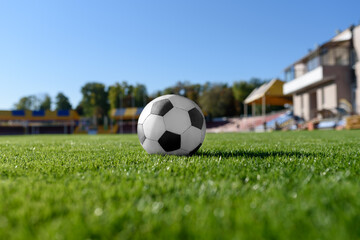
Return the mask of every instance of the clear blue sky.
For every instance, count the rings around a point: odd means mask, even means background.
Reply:
[[[80,89],[85,83],[93,81],[101,82],[108,86],[116,82],[142,83],[146,85],[150,93],[174,84],[178,81],[188,80],[193,83],[216,82],[232,83],[238,80],[246,80],[252,77],[269,78],[278,77],[283,78],[283,69],[302,56],[317,43],[322,43],[334,36],[336,29],[344,29],[360,21],[360,1],[280,1],[182,0],[144,0],[112,1],[74,0],[34,1],[0,0],[0,110],[11,109],[21,96],[49,93],[53,99],[60,90],[69,97],[74,107],[81,101]]]

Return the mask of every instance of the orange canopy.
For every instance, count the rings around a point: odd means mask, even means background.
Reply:
[[[265,98],[266,105],[273,105],[280,106],[286,104],[292,104],[292,96],[286,95],[283,94],[283,88],[284,82],[278,79],[274,79],[269,82],[262,85],[258,88],[254,89],[250,94],[245,100],[244,103],[247,104],[262,104],[263,100],[264,96]]]

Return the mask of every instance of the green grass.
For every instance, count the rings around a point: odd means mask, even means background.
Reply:
[[[207,134],[204,144],[197,154],[191,157],[148,155],[141,147],[135,135],[79,136],[24,136],[0,137],[0,239],[287,239],[360,239],[360,131],[317,131],[313,132],[287,132],[232,134]]]

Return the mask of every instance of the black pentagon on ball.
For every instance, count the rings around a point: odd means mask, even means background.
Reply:
[[[144,143],[146,137],[145,136],[143,128],[143,125],[141,124],[139,124],[137,128],[137,132],[140,143],[143,144],[143,141]]]
[[[201,129],[203,125],[203,120],[204,120],[202,115],[198,109],[196,108],[194,108],[188,111],[192,126],[193,126],[197,128]]]
[[[173,108],[173,106],[169,99],[162,99],[164,100],[160,100],[154,103],[151,110],[151,114],[163,116],[169,111]]]
[[[178,134],[173,133],[168,131],[165,131],[165,132],[160,138],[158,141],[162,148],[167,152],[168,152],[180,149],[181,141],[181,136]]]

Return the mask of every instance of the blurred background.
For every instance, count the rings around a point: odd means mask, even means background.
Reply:
[[[0,134],[77,133],[135,133],[137,119],[143,108],[149,101],[163,94],[176,94],[186,96],[200,105],[207,119],[208,131],[218,132],[229,131],[255,131],[327,128],[360,128],[360,120],[357,116],[360,112],[360,68],[358,58],[360,54],[360,3],[356,1],[303,1],[299,2],[281,1],[144,1],[0,1]]]

